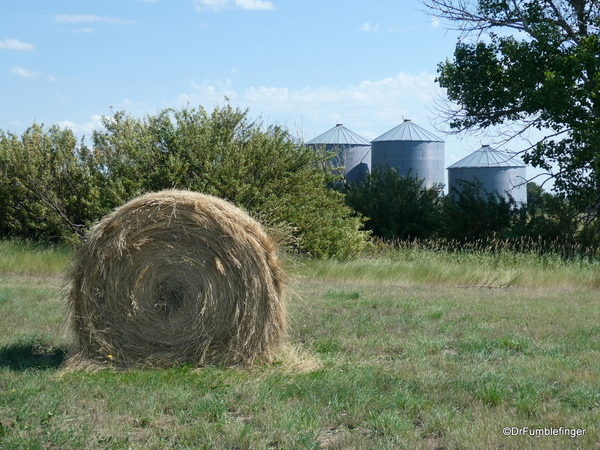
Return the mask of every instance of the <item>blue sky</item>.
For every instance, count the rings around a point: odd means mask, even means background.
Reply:
[[[100,117],[122,109],[137,117],[155,113],[166,107],[203,106],[209,111],[229,98],[232,105],[249,109],[251,117],[262,117],[264,122],[285,125],[307,141],[338,123],[371,140],[408,118],[445,139],[447,166],[488,142],[480,137],[456,138],[437,131],[436,105],[444,92],[434,83],[438,63],[452,55],[459,34],[424,12],[425,7],[417,0],[268,0],[55,0],[51,1],[23,0],[3,4],[0,19],[0,129],[20,134],[33,123],[69,126],[80,136],[89,136],[93,128],[100,126]]]

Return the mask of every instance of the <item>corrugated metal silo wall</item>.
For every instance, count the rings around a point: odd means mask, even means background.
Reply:
[[[389,165],[397,168],[400,176],[416,176],[424,179],[424,185],[429,188],[436,184],[444,184],[444,143],[431,141],[373,141],[371,149],[371,167],[376,169],[380,163],[382,166]]]
[[[452,196],[453,188],[460,190],[457,180],[463,180],[471,182],[479,181],[487,192],[492,192],[496,191],[506,198],[506,191],[510,192],[515,201],[523,204],[527,204],[527,196],[525,167],[507,167],[505,168],[499,167],[483,168],[458,168],[448,169],[448,182],[449,192]]]
[[[370,154],[371,146],[365,145],[339,144],[328,144],[325,148],[329,151],[334,151],[338,154],[332,160],[334,167],[344,167],[344,173],[347,180],[351,182],[359,181],[365,177],[371,166],[371,156]]]

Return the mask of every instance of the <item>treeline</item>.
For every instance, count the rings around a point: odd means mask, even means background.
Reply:
[[[139,120],[121,111],[103,119],[103,129],[95,131],[88,141],[78,140],[70,129],[53,126],[48,128],[35,124],[20,136],[0,130],[0,238],[15,238],[36,241],[78,243],[93,224],[117,206],[142,193],[167,189],[188,189],[225,198],[252,214],[292,249],[317,257],[349,257],[357,254],[368,245],[369,237],[408,241],[444,241],[456,246],[502,240],[511,244],[517,251],[534,242],[538,249],[553,248],[594,250],[598,248],[598,221],[587,219],[566,200],[547,193],[533,183],[528,184],[528,205],[518,206],[513,199],[483,192],[479,186],[465,184],[457,195],[443,196],[442,187],[425,188],[419,179],[399,176],[393,168],[376,168],[360,183],[343,184],[331,166],[332,155],[305,146],[280,126],[266,126],[249,118],[248,112],[226,105],[209,113],[202,108],[167,109]]]
[[[347,205],[366,218],[365,229],[370,230],[373,236],[386,240],[417,241],[439,241],[450,243],[453,248],[472,248],[475,243],[481,248],[502,242],[503,247],[516,250],[557,251],[567,255],[593,254],[600,248],[599,223],[594,215],[586,215],[565,198],[550,194],[533,182],[527,183],[527,204],[523,205],[515,201],[510,194],[503,196],[496,192],[487,193],[479,182],[459,182],[459,189],[443,196],[443,186],[424,187],[421,180],[413,177],[399,177],[395,168],[379,167],[372,171],[364,181],[337,186],[344,193]]]
[[[281,127],[264,125],[250,119],[247,112],[228,105],[209,113],[202,109],[163,110],[156,115],[138,119],[119,111],[103,120],[104,129],[93,132],[90,143],[78,141],[70,129],[33,125],[21,136],[0,131],[0,237],[33,240],[78,242],[92,224],[114,208],[142,193],[173,188],[188,189],[225,198],[254,215],[298,251],[320,257],[345,257],[358,253],[365,245],[368,233],[361,230],[362,222],[344,202],[344,195],[327,187],[333,180],[327,166],[327,156],[306,148]]]

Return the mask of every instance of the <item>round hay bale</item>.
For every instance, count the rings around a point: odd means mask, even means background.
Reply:
[[[284,275],[277,258],[275,245],[258,222],[233,205],[218,198],[187,191],[169,190],[140,196],[113,211],[90,230],[85,242],[75,254],[69,277],[68,296],[70,319],[79,343],[74,360],[103,362],[116,366],[161,366],[188,363],[195,365],[235,365],[268,360],[278,348],[285,334]]]

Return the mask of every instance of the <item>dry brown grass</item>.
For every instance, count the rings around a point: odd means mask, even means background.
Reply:
[[[120,367],[143,366],[166,366],[188,363],[195,365],[236,365],[268,360],[278,351],[286,330],[284,297],[285,293],[284,274],[277,258],[275,245],[257,221],[226,201],[213,197],[187,191],[168,190],[139,197],[118,208],[94,226],[81,248],[76,252],[69,275],[68,295],[71,323],[77,337],[77,348],[69,361],[86,369],[95,364]]]

